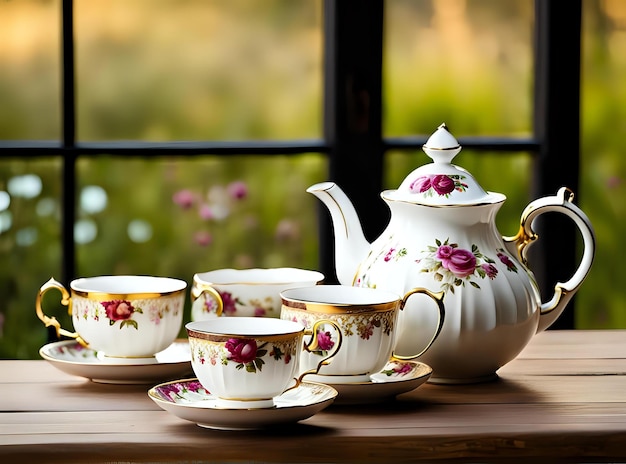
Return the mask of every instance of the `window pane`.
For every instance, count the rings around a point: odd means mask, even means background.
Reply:
[[[581,329],[626,328],[626,287],[622,283],[626,281],[626,272],[623,265],[626,230],[626,159],[624,155],[624,135],[626,131],[626,19],[626,3],[621,0],[589,1],[584,0],[583,8],[582,107],[581,113],[582,131],[581,188],[580,205],[588,215],[594,227],[598,240],[595,261],[589,276],[577,294],[576,327]]]
[[[61,256],[60,237],[60,218],[61,166],[58,160],[47,159],[33,160],[13,160],[4,158],[0,163],[0,264],[0,293],[2,300],[0,307],[0,358],[37,358],[38,349],[47,341],[47,330],[35,315],[34,301],[38,290],[51,276],[60,277]],[[58,311],[53,314],[61,321],[70,321],[62,317],[68,313],[66,307],[64,311]]]
[[[468,135],[509,135],[530,134],[532,127],[532,54],[533,0],[527,0],[401,0],[386,0],[384,58],[384,132],[386,136],[399,136],[415,134],[429,134],[442,122],[446,122],[457,137]]]
[[[77,68],[78,138],[82,140],[134,139],[153,141],[230,139],[235,140],[275,138],[318,138],[321,133],[321,0],[268,0],[260,1],[238,0],[191,0],[185,2],[166,0],[75,0],[75,8]]]
[[[0,1],[0,140],[37,139],[60,139],[60,104],[59,97],[60,57],[59,47],[60,27],[60,2],[52,0],[21,0],[17,1]]]
[[[322,155],[311,154],[295,156],[264,156],[204,157],[182,159],[132,160],[115,157],[79,160],[79,215],[76,229],[78,275],[119,274],[150,274],[177,277],[190,283],[194,274],[220,268],[273,267],[285,266],[318,269],[318,237],[316,199],[305,191],[307,187],[326,178],[326,161]]]

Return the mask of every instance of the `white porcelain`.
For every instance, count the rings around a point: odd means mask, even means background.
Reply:
[[[250,430],[268,428],[293,423],[307,419],[331,405],[337,396],[337,391],[332,387],[322,384],[307,382],[303,382],[296,388],[288,391],[276,398],[274,406],[269,408],[241,409],[225,409],[219,406],[216,397],[207,391],[197,379],[186,379],[166,383],[155,386],[148,391],[148,396],[160,407],[166,411],[182,419],[195,423],[201,427],[224,430]]]
[[[107,356],[119,358],[150,358],[173,343],[181,330],[186,284],[183,280],[164,277],[127,275],[116,275],[74,279],[70,284],[70,292],[58,281],[51,279],[41,287],[37,295],[36,306],[37,315],[46,326],[54,326],[59,337],[62,335],[74,338],[86,346]],[[62,296],[61,303],[68,307],[75,333],[61,328],[56,318],[45,315],[41,304],[43,295],[51,290],[58,290]]]
[[[496,214],[506,199],[502,194],[485,191],[471,174],[450,163],[461,147],[443,124],[426,143],[424,150],[434,161],[409,173],[397,190],[386,190],[380,194],[391,210],[391,219],[383,233],[370,244],[364,237],[356,211],[344,192],[335,183],[327,182],[312,186],[307,190],[321,199],[330,211],[334,227],[336,273],[341,284],[382,289],[404,295],[416,286],[444,293],[446,319],[440,336],[420,360],[434,368],[430,382],[451,383],[475,382],[495,378],[497,369],[516,357],[536,333],[547,328],[556,320],[583,282],[591,267],[595,252],[595,235],[589,219],[573,202],[573,193],[564,187],[554,196],[543,197],[530,203],[522,213],[519,233],[513,237],[503,237],[495,227]],[[534,220],[545,213],[560,213],[569,217],[581,232],[583,252],[578,268],[567,282],[556,284],[554,294],[547,300],[541,298],[536,280],[527,263],[528,248],[539,239],[533,229]],[[422,295],[413,295],[399,316],[398,338],[395,348],[397,354],[411,354],[432,332],[437,320],[430,301]]]
[[[372,404],[393,400],[398,395],[412,391],[428,381],[432,373],[432,368],[420,362],[406,361],[391,361],[379,372],[372,375],[368,381],[356,383],[335,383],[331,385],[337,390],[338,394],[334,404],[339,405]]]
[[[407,300],[392,292],[370,288],[336,285],[320,285],[286,290],[281,293],[282,302],[281,319],[297,322],[309,328],[321,320],[333,321],[341,328],[342,342],[341,348],[330,364],[321,366],[317,375],[312,375],[309,379],[330,384],[368,382],[371,375],[379,371],[396,355],[392,354],[396,336],[397,318]],[[437,337],[444,322],[444,309],[439,296],[429,294],[438,304],[439,311],[433,311],[439,319],[436,329],[421,340],[421,347],[402,359],[407,360],[417,358],[430,347]],[[303,353],[299,366],[302,371],[315,368],[326,351],[317,350]],[[335,332],[331,329],[325,329],[328,337],[332,338]],[[425,293],[420,288],[414,292]]]
[[[307,373],[298,371],[301,352],[318,343],[317,328],[319,324],[309,330],[297,323],[274,318],[238,317],[240,318],[220,318],[209,320],[192,322],[186,325],[191,352],[192,367],[199,380],[205,388],[217,397],[216,402],[222,408],[265,408],[274,406],[274,399],[289,389],[297,387]],[[320,360],[329,360],[337,351],[342,343],[340,339],[336,347],[329,346],[330,350]],[[304,344],[303,338],[305,334],[316,334],[311,342]]]
[[[280,291],[295,287],[314,285],[321,283],[324,279],[324,275],[318,271],[294,268],[256,268],[254,269],[222,269],[194,274],[191,291],[192,307],[191,317],[192,321],[198,321],[213,318],[221,314],[225,316],[263,317],[280,317]]]
[[[89,379],[96,383],[119,384],[153,384],[157,382],[181,377],[192,374],[190,349],[187,341],[173,343],[164,350],[156,354],[153,358],[125,360],[103,356],[102,354],[85,347],[75,340],[65,340],[44,345],[39,351],[40,356],[58,369],[68,374]]]

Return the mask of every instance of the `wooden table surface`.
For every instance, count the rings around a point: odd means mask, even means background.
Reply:
[[[374,462],[395,463],[421,461],[498,462],[579,462],[626,461],[626,331],[548,331],[537,335],[519,357],[501,369],[497,381],[482,384],[455,386],[426,384],[387,403],[365,406],[331,406],[313,417],[290,426],[258,431],[224,431],[205,429],[162,410],[146,396],[149,386],[102,385],[63,373],[45,361],[0,360],[0,462],[191,462]]]

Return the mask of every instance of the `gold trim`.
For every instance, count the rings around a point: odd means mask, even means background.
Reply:
[[[111,300],[136,300],[157,298],[167,296],[176,296],[186,291],[186,286],[185,288],[178,290],[166,292],[147,292],[139,293],[135,292],[127,293],[113,293],[93,291],[82,291],[71,288],[72,296],[77,296],[89,299],[93,299],[102,301]]]
[[[54,316],[48,317],[44,312],[42,306],[42,299],[44,294],[51,290],[56,290],[60,292],[62,297],[61,304],[68,307],[68,314],[72,316],[72,300],[68,291],[61,283],[52,278],[51,278],[39,289],[36,299],[36,313],[39,319],[43,322],[46,327],[54,327],[58,339],[61,335],[76,339],[78,343],[85,347],[88,347],[88,343],[76,332],[72,332],[62,328],[59,321]]]
[[[345,238],[349,238],[349,233],[348,222],[343,212],[344,210],[340,204],[335,198],[329,191],[334,188],[338,186],[331,182],[326,182],[323,184],[329,184],[328,188],[320,188],[312,189],[310,188],[306,190],[310,193],[320,192],[324,193],[332,200],[336,207],[334,210],[340,215],[343,221],[344,229],[346,236]]]
[[[488,195],[491,195],[496,197],[493,201],[488,201],[472,203],[471,202],[465,203],[454,203],[438,204],[422,203],[418,201],[413,201],[390,198],[389,196],[389,192],[396,192],[399,190],[386,190],[381,193],[381,197],[386,201],[391,202],[403,203],[413,205],[418,205],[426,207],[437,208],[467,207],[492,206],[506,201],[506,197],[504,194],[492,192],[487,192]],[[497,197],[501,198],[497,201]]]
[[[282,305],[293,310],[299,310],[319,314],[357,314],[369,312],[382,312],[393,311],[400,308],[401,299],[386,303],[366,304],[354,304],[348,303],[344,304],[338,303],[331,303],[307,302],[299,300],[294,300],[282,298]]]
[[[304,335],[305,329],[297,331],[281,334],[267,334],[263,335],[259,334],[220,334],[205,332],[201,332],[187,328],[188,337],[200,340],[206,340],[206,341],[219,343],[226,342],[230,339],[234,338],[239,339],[253,339],[265,342],[284,342]]]
[[[310,279],[297,279],[293,280],[272,282],[268,281],[264,282],[253,281],[221,282],[211,282],[203,280],[196,274],[193,278],[193,284],[198,287],[199,290],[206,290],[210,287],[215,286],[224,286],[245,285],[249,286],[264,285],[277,285],[281,286],[299,282],[306,282]],[[316,284],[319,284],[324,281],[324,277],[322,273],[318,271],[301,269],[298,271],[304,271],[318,274],[319,279],[314,279]],[[269,270],[267,269],[258,269],[261,270]],[[236,271],[238,270],[234,269],[232,270]]]
[[[428,146],[425,144],[424,143],[423,147],[429,150],[436,151],[449,151],[456,150],[461,148],[461,146],[460,144],[453,147],[437,148]]]

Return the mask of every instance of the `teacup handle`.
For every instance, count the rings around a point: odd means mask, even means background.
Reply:
[[[328,320],[317,320],[311,329],[305,329],[304,335],[313,335],[308,345],[305,341],[304,350],[309,352],[314,351],[319,347],[318,332],[319,327],[325,324],[329,324],[333,326],[337,334],[338,339],[331,353],[320,361],[317,365],[316,368],[305,371],[295,380],[297,382],[292,386],[286,389],[285,392],[300,386],[305,376],[312,374],[318,374],[322,366],[330,364],[331,360],[339,351],[342,344],[343,337],[339,326],[334,321]]]
[[[391,356],[392,360],[407,361],[413,360],[423,355],[432,345],[438,337],[442,329],[445,318],[445,306],[443,300],[444,296],[444,292],[432,292],[425,288],[417,287],[406,293],[402,299],[401,304],[401,310],[403,310],[409,297],[417,293],[425,294],[434,300],[438,308],[438,317],[437,328],[428,344],[418,354],[407,356],[397,355],[394,350]]]
[[[52,278],[42,286],[38,292],[36,299],[36,314],[46,327],[54,326],[56,332],[57,338],[64,336],[76,339],[83,346],[88,347],[87,342],[75,332],[71,332],[62,328],[58,320],[54,316],[50,317],[43,312],[41,301],[45,293],[46,293],[50,290],[57,290],[61,292],[62,297],[61,304],[68,307],[68,314],[72,315],[72,301],[69,293],[64,286],[53,278]]]
[[[218,317],[222,315],[224,306],[222,297],[217,290],[210,286],[203,286],[202,288],[195,286],[191,288],[192,311],[196,301],[202,297],[206,299],[205,293],[208,293],[210,298],[217,304],[216,313]],[[203,304],[205,302],[200,302]]]

